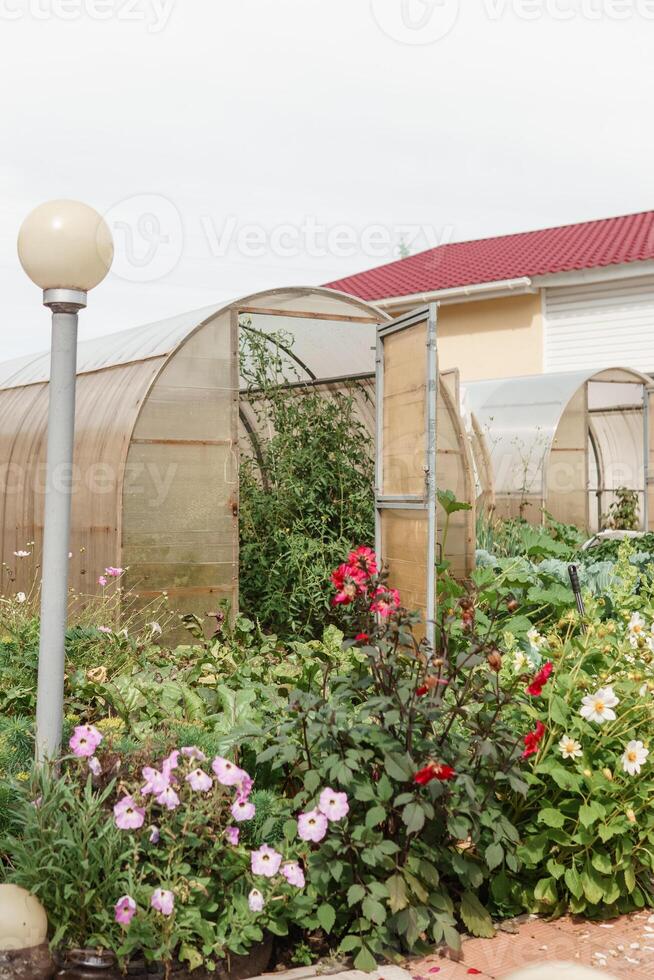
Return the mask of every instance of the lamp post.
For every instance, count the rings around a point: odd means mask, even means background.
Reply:
[[[87,292],[99,284],[107,275],[113,259],[113,241],[107,224],[95,210],[80,202],[61,200],[42,204],[29,214],[21,227],[18,238],[18,253],[21,265],[31,280],[43,290],[43,304],[52,311],[52,330],[41,594],[41,607],[36,729],[36,760],[40,763],[57,755],[61,743],[65,658],[65,637],[67,614],[75,403],[78,311],[86,307]]]

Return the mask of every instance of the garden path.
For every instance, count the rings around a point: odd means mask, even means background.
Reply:
[[[610,977],[649,980],[654,977],[654,914],[646,910],[603,923],[577,921],[567,917],[552,922],[530,917],[516,925],[514,931],[499,930],[493,939],[468,939],[463,945],[461,962],[455,963],[436,952],[424,958],[410,961],[404,970],[396,966],[381,967],[371,975],[353,970],[330,973],[329,980],[463,980],[476,975],[482,980],[500,980],[527,966],[556,961],[574,962],[594,968]],[[260,980],[303,980],[328,972],[313,968],[302,968],[282,973],[264,975]]]

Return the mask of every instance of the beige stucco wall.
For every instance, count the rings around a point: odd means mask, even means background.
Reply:
[[[480,380],[543,373],[543,329],[540,291],[534,293],[503,298],[442,305],[439,310],[438,333],[439,366],[442,371],[458,368],[462,381]]]

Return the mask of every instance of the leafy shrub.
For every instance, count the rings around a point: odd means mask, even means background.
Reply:
[[[524,867],[512,892],[521,907],[554,915],[567,911],[592,917],[607,917],[651,904],[654,899],[653,872],[654,817],[650,809],[652,778],[647,748],[654,719],[653,685],[650,681],[653,661],[652,606],[647,607],[648,623],[636,612],[627,624],[629,604],[615,619],[604,617],[604,608],[592,603],[586,633],[558,641],[547,652],[555,666],[552,680],[532,714],[542,719],[548,729],[536,758],[526,800],[521,802],[514,818],[519,827],[522,841],[519,852]],[[604,704],[601,714],[585,717],[594,698]]]
[[[282,334],[269,335],[266,339],[251,331],[243,331],[242,370],[249,386],[261,440],[259,457],[242,456],[240,474],[240,583],[242,607],[278,636],[309,639],[319,634],[334,616],[325,597],[324,584],[337,559],[357,541],[370,539],[374,532],[373,464],[371,438],[357,415],[353,396],[337,395],[327,399],[309,384],[285,390],[284,382],[296,380],[287,351],[291,349],[292,339]]]
[[[114,790],[113,782],[101,793],[94,791],[89,776],[81,787],[68,774],[55,779],[48,771],[40,771],[25,787],[16,803],[12,816],[15,831],[0,841],[0,852],[7,855],[6,879],[31,891],[38,897],[47,911],[53,946],[118,948],[121,940],[120,930],[114,920],[113,905],[117,897],[125,892],[128,878],[126,869],[132,855],[131,844],[107,817],[107,802]]]
[[[357,633],[357,645],[365,660],[339,676],[326,676],[322,691],[293,691],[285,715],[271,735],[271,744],[258,758],[282,772],[286,785],[296,787],[291,809],[312,812],[325,784],[347,794],[350,812],[308,859],[309,891],[319,906],[301,922],[308,929],[319,926],[339,940],[341,951],[354,953],[357,968],[372,969],[376,958],[393,950],[419,950],[428,940],[458,946],[458,924],[477,935],[493,935],[490,908],[495,879],[505,880],[504,868],[518,871],[516,851],[519,835],[507,815],[507,798],[527,791],[521,772],[525,730],[515,726],[519,703],[526,700],[519,679],[500,684],[501,656],[490,639],[476,631],[471,601],[459,586],[446,579],[449,598],[458,608],[441,622],[439,655],[435,658],[413,633],[418,618],[399,609],[399,597],[376,572],[376,559],[368,549],[358,549],[333,575],[339,603],[345,606]]]

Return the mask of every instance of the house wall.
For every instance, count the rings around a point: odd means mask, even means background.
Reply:
[[[439,365],[441,372],[458,369],[462,382],[542,373],[544,369],[543,356],[543,322],[540,290],[533,293],[484,300],[442,304],[439,309],[438,332]],[[398,316],[407,309],[398,305],[397,309],[388,309],[393,316]]]
[[[552,287],[544,289],[545,335],[544,372],[556,372],[591,367],[602,368],[618,364],[646,372],[654,372],[654,275]]]

